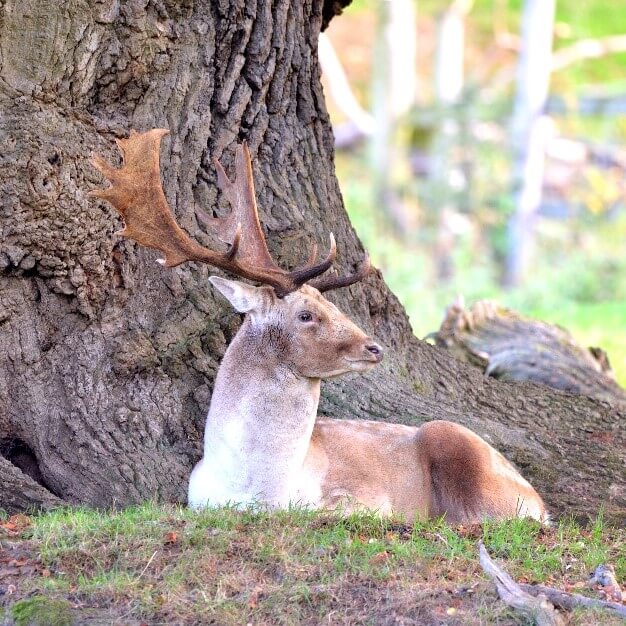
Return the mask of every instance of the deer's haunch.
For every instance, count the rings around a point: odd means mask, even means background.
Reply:
[[[289,272],[278,267],[269,254],[257,214],[249,152],[244,144],[237,149],[235,182],[230,181],[217,161],[218,182],[233,209],[227,218],[204,218],[230,248],[220,253],[198,246],[177,224],[161,188],[159,169],[159,141],[167,131],[156,129],[118,142],[125,158],[122,169],[114,169],[97,157],[94,163],[112,183],[111,188],[93,193],[111,202],[121,213],[126,224],[123,234],[164,253],[166,265],[171,266],[190,260],[203,262],[263,285],[258,287],[214,276],[210,280],[238,311],[246,314],[244,323],[227,350],[217,375],[205,430],[204,455],[192,472],[189,485],[189,505],[195,507],[233,503],[265,503],[279,507],[295,501],[317,507],[368,507],[384,513],[400,513],[408,519],[444,515],[452,522],[471,522],[486,517],[529,516],[544,520],[546,514],[542,499],[503,456],[470,430],[452,422],[435,421],[416,427],[368,421],[316,419],[321,380],[351,372],[364,372],[382,361],[384,350],[321,295],[321,291],[345,286],[364,278],[370,269],[367,258],[353,275],[321,277],[330,267],[337,253],[332,235],[330,253],[318,263],[313,252],[306,266]]]

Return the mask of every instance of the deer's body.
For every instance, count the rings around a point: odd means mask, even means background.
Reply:
[[[474,522],[486,517],[528,516],[543,520],[546,512],[538,494],[500,453],[464,426],[439,420],[417,427],[362,420],[317,419],[321,377],[335,376],[350,370],[366,370],[380,360],[365,349],[373,342],[315,290],[305,286],[280,301],[266,291],[261,294],[265,302],[256,313],[252,310],[224,356],[215,385],[205,432],[204,456],[192,473],[189,488],[189,504],[194,507],[231,503],[250,504],[259,502],[282,507],[297,503],[315,507],[368,508],[384,514],[399,513],[409,520],[444,515],[451,522]],[[326,317],[328,337],[320,338],[323,328],[309,341],[294,328],[295,312],[308,310],[317,318]],[[237,306],[230,282],[213,278],[214,283]],[[256,289],[239,285],[252,300]],[[342,352],[349,345],[353,359],[347,362]],[[361,352],[364,360],[355,359]]]
[[[361,507],[376,510],[383,514],[399,513],[409,520],[445,515],[450,523],[469,523],[489,517],[498,518],[526,516],[544,520],[547,516],[542,500],[533,488],[503,456],[477,435],[463,426],[447,421],[433,421],[418,427],[368,421],[323,419],[316,422],[304,467],[303,478],[308,481],[312,475],[320,476],[317,506],[346,508]],[[313,490],[303,480],[304,494]]]
[[[304,267],[290,271],[282,270],[270,256],[258,218],[249,153],[245,145],[238,149],[236,159],[237,179],[231,183],[217,160],[218,183],[233,208],[228,217],[203,218],[231,248],[222,253],[197,245],[177,224],[161,188],[159,172],[159,145],[165,130],[157,129],[117,141],[124,154],[124,167],[116,170],[98,157],[94,162],[113,184],[93,194],[109,201],[122,213],[126,226],[122,234],[165,253],[164,264],[170,267],[190,260],[206,263],[265,286],[257,287],[212,276],[211,283],[247,318],[223,358],[216,380],[206,426],[204,455],[191,474],[188,503],[194,507],[232,503],[266,503],[273,506],[287,506],[290,502],[347,509],[362,507],[403,514],[408,518],[444,515],[452,522],[473,522],[485,517],[505,518],[523,514],[543,520],[545,511],[541,498],[502,455],[469,430],[451,422],[430,422],[418,428],[365,421],[316,420],[321,380],[351,372],[366,371],[382,360],[382,349],[320,294],[325,290],[347,286],[365,277],[370,269],[367,261],[350,277],[322,277],[334,260],[337,250],[331,234],[331,251],[318,263],[315,250]]]

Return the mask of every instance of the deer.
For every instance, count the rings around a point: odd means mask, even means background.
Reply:
[[[198,213],[227,248],[223,253],[201,246],[179,227],[165,196],[160,179],[159,147],[167,129],[154,129],[116,141],[124,159],[121,168],[111,167],[101,156],[93,156],[93,163],[112,185],[90,194],[113,204],[126,225],[120,234],[165,255],[159,262],[169,268],[191,261],[203,263],[250,282],[211,275],[209,281],[245,319],[224,354],[214,384],[205,430],[203,456],[193,469],[188,484],[188,505],[193,508],[234,504],[238,506],[262,505],[283,508],[293,504],[348,512],[358,509],[371,509],[384,516],[399,515],[408,521],[444,516],[449,523],[472,523],[488,518],[526,516],[545,521],[548,513],[540,496],[503,455],[472,431],[452,421],[431,421],[418,426],[354,419],[333,419],[317,416],[321,381],[353,372],[366,372],[383,360],[383,349],[323,295],[326,291],[352,285],[368,276],[371,267],[367,255],[351,275],[326,274],[337,257],[336,241],[331,233],[329,253],[318,261],[316,245],[304,266],[290,271],[281,268],[270,255],[258,215],[249,147],[244,143],[236,148],[234,181],[229,179],[218,159],[214,159],[218,186],[232,208],[224,218]]]

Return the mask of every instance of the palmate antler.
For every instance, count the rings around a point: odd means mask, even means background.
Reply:
[[[90,195],[109,201],[122,215],[126,227],[119,233],[143,245],[159,250],[165,255],[162,261],[169,268],[187,261],[203,262],[247,279],[272,286],[280,298],[329,270],[336,256],[336,245],[332,233],[330,250],[325,259],[316,263],[316,248],[312,253],[306,265],[293,271],[284,270],[275,263],[268,250],[258,216],[249,151],[245,143],[238,147],[236,157],[236,179],[231,183],[218,160],[214,159],[218,174],[218,185],[229,201],[232,210],[226,217],[218,218],[204,216],[204,221],[214,229],[219,238],[231,246],[227,252],[221,253],[202,247],[194,241],[179,227],[167,202],[161,185],[159,157],[161,138],[170,131],[164,129],[155,129],[139,134],[132,130],[128,139],[116,140],[125,161],[120,169],[113,168],[99,156],[93,156],[93,163],[113,185],[108,189],[92,191]],[[356,274],[344,277],[325,277],[312,285],[323,291],[348,285],[362,279],[369,271],[369,261],[366,257]]]

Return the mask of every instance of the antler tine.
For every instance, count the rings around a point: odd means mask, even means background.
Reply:
[[[334,235],[330,232],[330,248],[328,253],[324,260],[315,265],[311,259],[316,259],[317,253],[317,247],[314,243],[314,248],[307,264],[301,268],[295,270],[289,273],[294,282],[298,287],[327,271],[332,265],[336,258],[337,250]]]
[[[360,281],[364,279],[371,271],[371,263],[368,255],[366,255],[359,265],[359,267],[355,273],[344,276],[340,276],[334,275],[317,279],[316,281],[312,281],[310,284],[321,292],[327,291],[348,286]]]
[[[336,245],[332,232],[330,236],[331,242],[329,253],[323,261],[315,263],[317,255],[317,246],[315,245],[305,266],[289,272],[280,268],[274,261],[269,252],[259,218],[254,187],[251,159],[247,143],[243,142],[238,148],[235,161],[236,171],[236,179],[231,182],[217,158],[213,160],[218,176],[218,185],[230,203],[232,210],[230,214],[223,218],[209,218],[209,222],[216,228],[221,239],[228,242],[234,223],[242,224],[242,239],[239,248],[240,257],[260,270],[257,280],[267,282],[266,273],[273,275],[280,274],[288,281],[288,285],[274,286],[278,296],[282,297],[288,293],[297,289],[303,284],[328,270],[336,258]]]
[[[209,264],[244,278],[272,286],[280,298],[298,289],[301,285],[328,270],[336,257],[336,243],[331,233],[331,250],[323,261],[315,264],[316,248],[304,267],[289,272],[280,268],[273,260],[268,250],[258,216],[249,150],[245,143],[238,148],[236,156],[236,179],[231,183],[219,162],[215,160],[219,186],[233,208],[227,217],[213,218],[201,211],[200,216],[214,228],[221,240],[231,245],[227,252],[221,253],[202,247],[191,239],[178,225],[164,195],[160,179],[159,151],[162,137],[169,132],[165,129],[153,129],[141,134],[131,131],[129,138],[116,141],[123,155],[123,166],[118,169],[111,166],[99,156],[94,155],[92,162],[112,184],[110,188],[93,191],[89,194],[108,201],[119,211],[125,222],[125,228],[119,233],[145,246],[160,250],[164,255],[163,264],[171,268],[186,261],[196,261]]]
[[[278,267],[270,255],[259,219],[253,180],[253,175],[250,155],[247,143],[243,142],[237,149],[235,161],[236,176],[232,183],[226,174],[220,162],[214,157],[213,162],[217,171],[218,185],[231,207],[231,211],[227,216],[220,218],[212,218],[211,222],[221,240],[230,243],[234,235],[234,231],[237,226],[241,225],[241,240],[239,248],[240,258],[245,260],[251,267],[282,273],[286,272]]]

